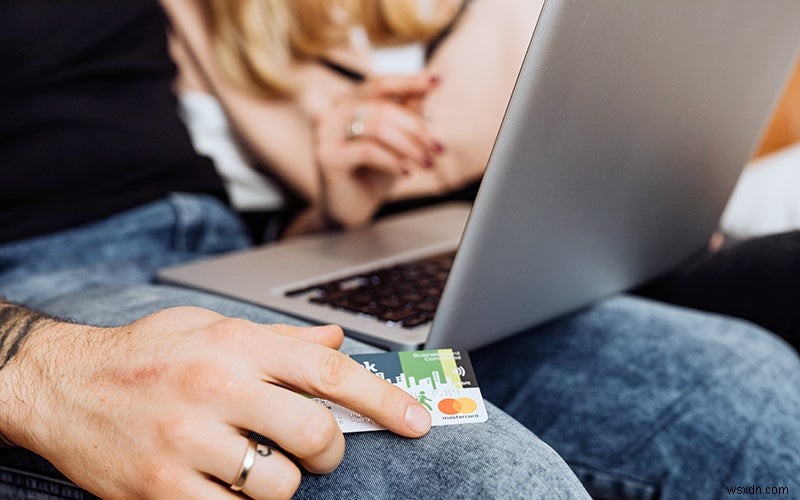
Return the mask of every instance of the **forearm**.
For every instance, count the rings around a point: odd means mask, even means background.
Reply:
[[[0,299],[0,372],[14,359],[21,347],[37,327],[52,319],[19,305]]]
[[[428,63],[428,72],[441,78],[441,84],[425,99],[424,112],[431,132],[444,143],[446,150],[435,158],[434,175],[422,175],[398,181],[392,192],[392,199],[431,194],[458,189],[480,178],[485,168],[542,5],[541,1],[519,0],[473,0],[456,28],[441,45]]]
[[[180,50],[173,52],[182,74],[191,74],[196,82],[201,82],[204,89],[219,100],[236,132],[250,153],[275,176],[306,200],[312,201],[319,199],[320,183],[314,155],[312,128],[313,119],[334,96],[350,91],[351,84],[336,79],[313,65],[305,65],[296,69],[299,88],[312,87],[320,91],[303,93],[295,99],[271,98],[254,94],[227,81],[216,65],[205,18],[207,14],[200,3],[183,0],[161,0],[172,20]]]
[[[25,382],[18,375],[18,371],[12,366],[17,357],[37,331],[49,323],[54,323],[53,319],[19,305],[0,299],[0,442],[6,445],[14,445],[13,440],[9,436],[15,432],[11,429],[16,427],[21,411],[20,405],[26,390],[18,384]]]

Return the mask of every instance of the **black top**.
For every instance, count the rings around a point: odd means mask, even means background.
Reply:
[[[0,2],[0,243],[87,223],[163,196],[172,191],[202,192],[224,197],[222,185],[210,161],[195,154],[184,126],[179,120],[171,87],[176,70],[167,52],[165,15],[156,0],[24,0]]]

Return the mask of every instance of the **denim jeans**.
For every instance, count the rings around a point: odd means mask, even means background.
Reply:
[[[747,323],[626,297],[615,297],[573,315],[471,353],[483,395],[503,410],[491,406],[489,423],[435,428],[420,440],[403,439],[386,432],[347,435],[347,453],[341,466],[329,476],[305,475],[297,497],[565,498],[586,496],[572,471],[595,498],[726,498],[726,486],[787,486],[790,492],[800,491],[800,362],[794,352],[774,336]],[[122,325],[149,313],[173,305],[194,305],[261,322],[302,323],[275,312],[207,294],[150,283],[156,268],[166,265],[248,245],[237,219],[215,201],[195,196],[179,195],[114,217],[106,221],[62,233],[0,246],[0,294],[49,313],[97,325]],[[55,498],[85,495],[39,458],[21,449],[0,449],[0,497]],[[360,353],[374,348],[348,340],[343,349]]]
[[[259,307],[194,291],[150,283],[156,269],[165,265],[246,246],[248,241],[238,219],[213,199],[186,195],[174,195],[165,201],[154,203],[95,224],[53,235],[0,246],[0,295],[57,316],[100,326],[121,325],[166,307],[182,305],[202,306],[229,315],[264,323],[300,323],[296,320]],[[433,429],[427,436],[417,440],[404,439],[385,431],[346,435],[346,455],[340,467],[330,475],[306,475],[296,496],[322,498],[506,497],[531,497],[586,498],[586,493],[572,472],[556,453],[528,430],[495,407],[489,407],[490,423]],[[42,459],[21,449],[0,449],[0,498],[85,498],[91,495],[74,486]],[[343,349],[350,352],[368,352],[376,349],[347,339]]]

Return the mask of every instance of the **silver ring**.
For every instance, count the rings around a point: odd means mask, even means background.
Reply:
[[[237,492],[242,490],[249,474],[254,465],[257,452],[257,442],[252,439],[248,439],[248,445],[238,472],[235,479],[230,485],[230,489]]]
[[[364,134],[365,130],[364,116],[363,112],[356,112],[348,126],[346,127],[345,132],[346,138],[349,140],[353,140],[358,138]]]

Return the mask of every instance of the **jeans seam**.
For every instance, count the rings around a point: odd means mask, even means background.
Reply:
[[[720,377],[718,374],[707,378],[703,381],[701,381],[690,390],[684,393],[666,409],[661,413],[657,422],[650,433],[645,436],[638,444],[634,444],[620,452],[619,456],[623,458],[619,465],[627,463],[635,453],[640,450],[669,424],[675,415],[681,414],[687,403],[689,396],[696,393],[701,390],[705,390],[709,388],[711,384],[718,381]],[[725,372],[728,377],[734,374],[738,374],[745,369],[759,371],[763,371],[764,363],[769,357],[769,355],[758,358],[753,362],[748,364],[743,368],[738,363],[735,369],[733,367]]]
[[[584,486],[588,486],[584,482],[587,475],[603,476],[613,476],[613,481],[617,483],[623,483],[626,487],[633,485],[639,490],[648,490],[647,498],[655,499],[661,496],[659,487],[651,482],[638,477],[632,476],[626,473],[617,471],[613,469],[603,468],[580,462],[572,461],[567,461],[568,465],[579,478]]]
[[[69,481],[23,470],[0,465],[0,472],[32,479],[34,483],[27,482],[26,484],[15,484],[6,480],[0,479],[0,483],[15,487],[25,488],[53,496],[68,498],[97,498],[87,492],[77,485]],[[58,494],[43,488],[38,483],[50,483],[77,493],[78,495],[66,496],[62,494]]]
[[[183,196],[179,193],[170,193],[168,197],[169,205],[174,214],[175,221],[172,238],[172,248],[180,252],[189,252],[189,239],[187,234],[189,226],[185,215],[183,206],[186,202]]]

